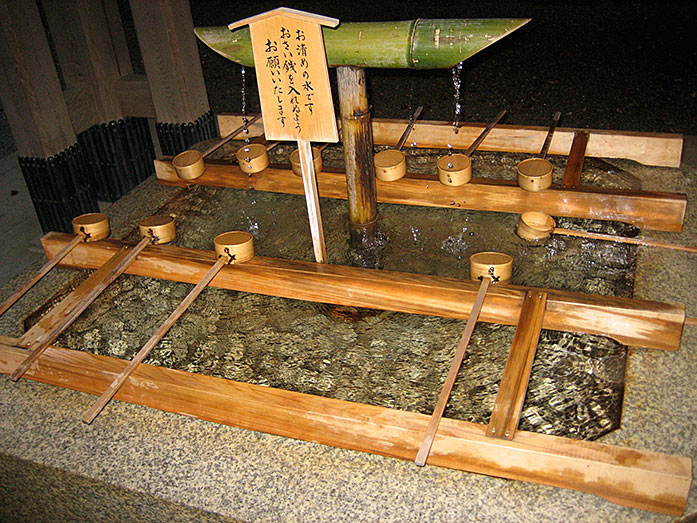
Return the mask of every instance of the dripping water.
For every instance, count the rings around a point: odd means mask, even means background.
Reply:
[[[246,70],[243,65],[241,68],[241,85],[242,113],[243,133],[245,137],[245,143],[250,143],[248,124],[247,110],[246,87]]]
[[[453,129],[453,131],[456,135],[459,131],[462,107],[461,100],[461,85],[462,81],[461,78],[463,66],[463,62],[461,60],[452,70],[452,78],[454,89],[454,97],[455,103]]]

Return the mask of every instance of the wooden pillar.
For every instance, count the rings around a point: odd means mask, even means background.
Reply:
[[[197,44],[188,0],[129,0],[143,60],[151,90],[156,114],[158,134],[164,154],[175,154],[196,142],[217,135],[216,124],[209,111],[209,106]]]
[[[44,231],[52,230],[72,231],[71,220],[75,215],[98,210],[97,203],[73,127],[35,0],[0,0],[0,97],[14,137],[19,156],[19,161],[41,224]]]
[[[344,145],[351,242],[352,247],[366,247],[373,243],[377,218],[377,204],[374,166],[373,161],[373,143],[372,128],[366,91],[365,74],[364,69],[350,66],[341,66],[337,68],[338,87],[342,127],[342,141]]]

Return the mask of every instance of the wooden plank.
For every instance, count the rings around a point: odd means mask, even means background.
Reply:
[[[256,256],[247,263],[224,267],[210,285],[223,288],[302,300],[463,319],[468,318],[478,289],[478,282],[439,277]],[[629,345],[678,351],[685,317],[685,306],[635,299],[590,295],[557,290],[531,289],[548,293],[547,308],[542,328],[554,330],[578,332],[608,336]],[[126,272],[131,274],[192,283],[199,281],[216,260],[214,252],[167,246],[148,246]],[[521,309],[524,295],[531,288],[498,284],[488,292],[480,318],[485,322],[515,325]],[[85,268],[98,267],[124,244],[118,240],[107,240],[79,244],[64,260],[62,265]],[[48,258],[54,256],[73,236],[59,233],[49,233],[41,239]]]
[[[460,368],[481,310],[486,293],[491,281],[489,277],[483,277],[473,306],[464,331],[458,344],[447,376],[438,398],[416,457],[414,461],[419,466],[424,466],[428,459],[433,442]]]
[[[133,117],[156,118],[156,113],[155,108],[147,77],[144,75],[128,75],[119,79],[117,83],[117,89],[120,106],[124,116]]]
[[[114,255],[110,257],[91,275],[42,318],[19,339],[22,344],[29,343],[30,355],[10,374],[13,380],[18,380],[26,371],[41,355],[50,344],[87,308],[106,287],[125,271],[128,266],[149,242],[150,238],[143,238],[139,244],[133,247],[123,246]]]
[[[106,14],[101,2],[84,2],[77,0],[52,0],[43,6],[53,38],[57,55],[66,84],[68,88],[74,87],[89,86],[94,99],[94,106],[97,118],[100,123],[114,121],[123,118],[117,92],[117,82],[120,76],[110,35]]]
[[[3,108],[11,128],[19,156],[47,158],[55,155],[77,143],[43,26],[35,0],[1,0],[0,5],[0,94]]]
[[[587,145],[589,137],[589,133],[585,131],[575,131],[573,141],[571,146],[562,180],[561,187],[565,189],[572,189],[579,186],[584,162]]]
[[[151,91],[157,119],[161,123],[175,123],[192,122],[210,110],[209,106],[196,39],[193,30],[193,24],[188,0],[130,0],[130,4],[143,60]]]
[[[213,422],[344,448],[408,460],[412,460],[428,421],[426,415],[291,392],[143,364],[138,367],[131,378],[117,393],[116,399]],[[680,516],[684,511],[692,477],[692,461],[688,458],[519,431],[512,441],[486,438],[485,426],[445,418],[433,446],[429,462],[434,465],[477,473],[577,490],[597,495],[621,505]],[[124,360],[52,347],[42,357],[42,365],[28,370],[27,378],[92,394],[99,394],[127,366]],[[2,337],[0,341],[0,372],[9,373],[26,355],[26,351],[15,347],[16,340]]]
[[[551,215],[627,222],[643,228],[676,232],[682,229],[687,203],[685,195],[656,192],[629,191],[588,187],[571,190],[552,188],[539,192],[531,192],[521,189],[515,182],[476,178],[464,185],[456,187],[441,184],[435,175],[408,174],[404,178],[391,182],[376,180],[378,202],[411,205],[518,213],[543,209]],[[168,156],[155,160],[156,174],[161,184],[180,186],[198,184],[303,195],[302,180],[293,174],[291,169],[284,166],[272,165],[261,172],[250,176],[234,165],[219,161],[207,161],[205,173],[197,179],[185,181],[178,178]],[[317,175],[320,197],[347,199],[346,178],[342,170],[325,168]]]
[[[486,432],[487,436],[509,439],[513,439],[517,429],[526,393],[533,362],[542,327],[544,314],[548,294],[528,291],[525,295],[512,345]]]
[[[568,128],[557,128],[548,154],[569,155],[575,131],[590,132],[586,156],[606,158],[626,158],[647,165],[679,168],[683,146],[683,137],[679,134]],[[414,128],[410,136],[410,142],[416,142],[419,148],[447,148],[449,143],[456,149],[466,149],[487,125],[482,123],[463,123],[459,129],[458,135],[453,133],[451,122],[421,120]],[[536,154],[540,151],[548,129],[544,127],[500,124],[491,132],[480,146],[478,150]],[[372,118],[374,144],[389,145],[396,142],[408,121],[402,120]],[[220,114],[218,118],[221,130],[225,128],[234,128],[241,120],[241,116],[226,114]]]

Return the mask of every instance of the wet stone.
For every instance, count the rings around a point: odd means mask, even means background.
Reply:
[[[466,321],[322,304],[209,288],[203,292],[144,362],[150,364],[317,395],[428,414],[432,412]],[[519,215],[381,204],[379,208],[378,241],[369,257],[380,269],[467,279],[471,254],[494,249],[514,256],[513,284],[631,297],[636,259],[635,246],[557,236],[536,244],[521,239],[514,233]],[[619,426],[627,348],[605,337],[542,331],[521,419],[520,429],[591,440]],[[232,230],[245,230],[254,236],[256,255],[289,259],[314,260],[304,198],[299,196],[198,186],[190,187],[158,211],[176,217],[177,235],[171,245],[212,251],[215,235]],[[111,285],[58,340],[57,345],[130,360],[193,286],[188,284],[124,275]],[[488,423],[515,330],[512,326],[478,324],[444,415],[478,423]],[[367,259],[349,248],[346,201],[321,199],[328,260],[334,264],[364,265]],[[515,178],[515,165],[526,156],[476,152],[472,159],[476,177]],[[636,229],[623,224],[556,218],[560,227],[581,228],[613,234],[637,235]],[[437,154],[406,148],[410,169],[434,175]],[[627,188],[631,180],[590,164],[589,171]],[[342,165],[341,147],[333,146],[324,151],[325,164]],[[272,163],[286,162],[292,147],[280,146],[272,150]],[[133,244],[138,240],[137,226],[126,239]],[[230,145],[220,155],[236,150]],[[76,282],[86,273],[79,271]],[[38,320],[37,313],[27,323]]]

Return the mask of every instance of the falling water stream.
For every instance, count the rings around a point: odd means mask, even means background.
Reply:
[[[452,80],[454,88],[454,112],[453,131],[456,135],[459,131],[462,110],[461,95],[463,62],[459,62],[452,70]]]

